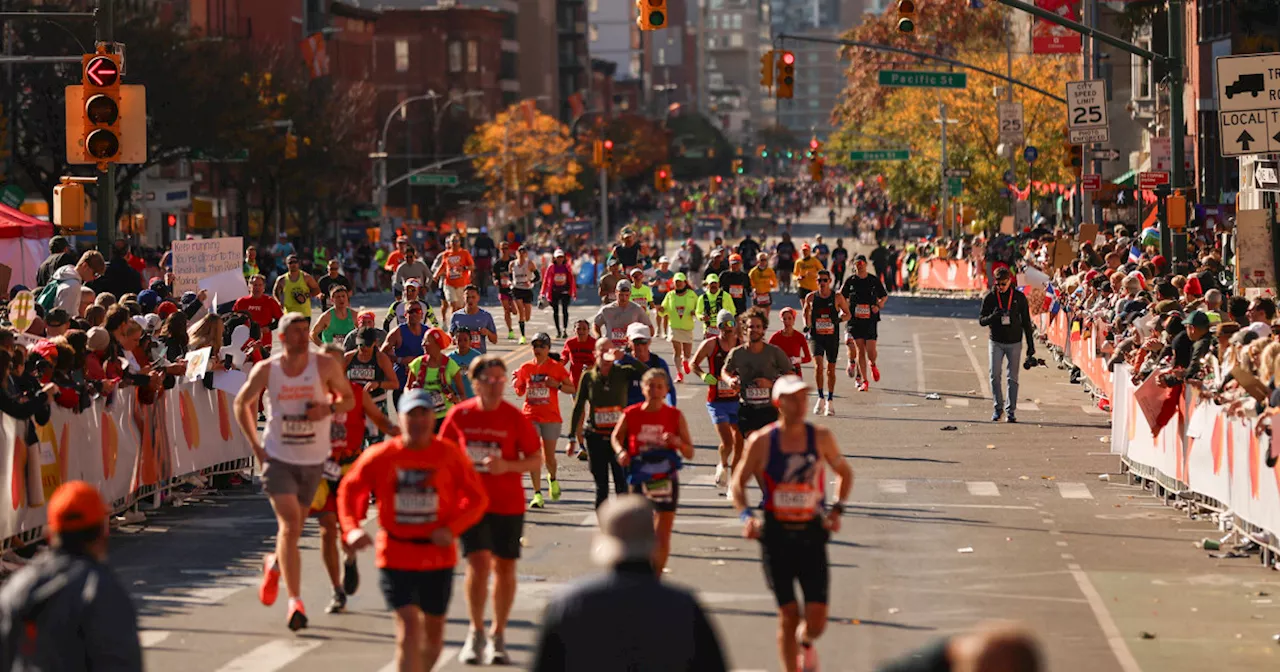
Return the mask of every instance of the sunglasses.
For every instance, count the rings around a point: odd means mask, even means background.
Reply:
[[[650,344],[650,339],[644,338],[631,339],[631,343],[637,345],[646,345]]]
[[[475,382],[490,385],[500,385],[505,383],[505,377],[501,376],[482,376],[475,379]]]
[[[830,282],[830,278],[819,278],[818,281],[821,284],[826,284]]]

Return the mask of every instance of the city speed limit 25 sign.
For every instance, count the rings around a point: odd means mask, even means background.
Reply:
[[[1085,144],[1109,141],[1109,127],[1107,114],[1106,85],[1103,79],[1067,82],[1066,89],[1069,139],[1072,144]]]

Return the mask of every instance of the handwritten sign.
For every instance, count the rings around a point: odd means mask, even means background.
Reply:
[[[199,291],[203,286],[202,281],[224,273],[231,271],[241,273],[243,261],[242,257],[244,248],[243,239],[239,237],[227,237],[196,240],[173,241],[172,245],[173,257],[173,271],[176,276],[173,291],[176,297],[187,291]],[[248,293],[241,278],[242,291],[226,300],[233,300]]]
[[[187,354],[186,361],[186,379],[190,382],[195,382],[202,379],[208,369],[212,350],[210,346],[191,351]]]

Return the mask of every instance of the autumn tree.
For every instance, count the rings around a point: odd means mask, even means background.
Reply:
[[[482,125],[466,140],[466,153],[475,157],[473,164],[477,175],[487,186],[485,198],[492,205],[504,204],[515,194],[547,195],[563,195],[580,188],[578,177],[583,167],[576,158],[574,144],[568,127],[552,116],[544,114],[533,106],[517,104],[500,113],[491,121]]]

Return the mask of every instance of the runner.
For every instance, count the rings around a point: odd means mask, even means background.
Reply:
[[[673,289],[675,272],[670,269],[670,259],[666,256],[661,256],[658,262],[658,267],[654,274],[653,288],[654,292],[653,299],[654,324],[657,328],[655,337],[670,338],[669,320],[661,308],[665,297]]]
[[[336,613],[345,610],[347,596],[355,594],[359,584],[358,568],[354,554],[348,549],[339,558],[340,537],[337,516],[337,494],[342,476],[365,448],[366,422],[371,422],[380,432],[393,437],[399,435],[399,429],[392,424],[376,405],[363,386],[357,383],[352,385],[354,406],[352,410],[335,414],[330,424],[331,452],[329,459],[324,462],[322,479],[310,506],[310,513],[317,518],[321,531],[320,537],[322,558],[333,588],[333,595],[325,613]],[[342,348],[334,343],[328,343],[323,350],[349,372]]]
[[[654,307],[654,299],[652,287],[646,282],[644,270],[638,267],[630,270],[631,294],[632,302],[641,307],[647,315],[649,310]]]
[[[674,408],[678,403],[670,377],[670,371],[667,362],[651,350],[651,329],[642,324],[634,323],[627,327],[627,340],[630,352],[618,360],[621,365],[636,365],[640,373],[654,368],[661,370],[668,379],[667,385],[668,391],[667,403]],[[643,402],[643,391],[641,387],[640,375],[633,377],[629,386],[627,406]]]
[[[319,318],[311,328],[311,339],[315,345],[319,345],[336,342],[341,344],[349,333],[356,329],[356,313],[349,306],[349,288],[339,284],[330,285],[329,297],[333,307],[326,310]]]
[[[802,300],[810,293],[818,289],[817,275],[819,271],[823,270],[823,266],[819,260],[811,255],[811,247],[806,243],[801,248],[801,258],[796,260],[794,264],[793,273],[796,279],[798,294]]]
[[[397,405],[408,380],[408,365],[424,354],[423,341],[428,329],[422,322],[425,304],[416,300],[410,300],[406,310],[407,322],[397,327],[388,333],[381,347],[381,351],[391,358],[398,383],[393,394],[393,399]],[[406,286],[406,297],[411,289]]]
[[[452,337],[436,327],[428,330],[422,341],[424,353],[408,364],[406,389],[425,389],[431,393],[435,406],[438,420],[443,420],[448,410],[460,401],[461,391],[465,389],[461,380],[461,370],[456,362],[444,355],[444,349],[451,345]]]
[[[340,273],[341,269],[340,262],[336,259],[332,259],[327,261],[327,272],[324,276],[320,277],[317,283],[320,291],[321,305],[322,310],[328,310],[330,305],[332,290],[334,286],[342,286],[346,288],[350,294],[352,290],[351,283],[348,278]]]
[[[803,377],[802,365],[811,362],[813,358],[805,335],[794,328],[797,315],[795,309],[788,307],[781,310],[780,314],[783,324],[783,328],[771,336],[769,342],[783,350],[787,355],[792,366],[793,372],[798,376]]]
[[[338,512],[346,546],[356,552],[373,544],[362,527],[372,495],[377,501],[379,530],[376,544],[380,583],[385,600],[395,613],[398,670],[420,672],[434,669],[444,647],[444,630],[457,558],[456,538],[481,520],[489,503],[485,488],[464,452],[454,441],[434,435],[433,401],[425,390],[412,390],[401,399],[399,421],[401,436],[368,448],[344,475],[338,493]]]
[[[609,497],[608,481],[612,473],[616,494],[624,494],[628,490],[624,471],[618,463],[611,446],[610,436],[622,415],[631,378],[643,374],[639,368],[616,363],[620,357],[615,346],[609,338],[603,337],[596,340],[595,353],[596,364],[584,373],[578,386],[569,428],[580,444],[585,446],[589,455],[590,468],[595,484],[595,506],[597,510]]]
[[[318,283],[311,275],[301,270],[298,255],[290,254],[287,258],[287,271],[277,278],[273,291],[274,296],[280,301],[285,312],[297,312],[310,319],[312,311],[311,299],[320,293]]]
[[[615,245],[612,250],[610,256],[619,260],[624,270],[629,273],[631,269],[636,268],[639,264],[640,245],[636,242],[634,233],[629,227],[622,229],[620,236],[621,242]]]
[[[322,478],[323,465],[331,453],[330,426],[333,415],[350,411],[354,407],[353,393],[341,367],[334,359],[311,352],[306,317],[299,313],[288,313],[281,320],[282,352],[256,364],[235,399],[236,419],[262,469],[261,480],[276,516],[278,528],[275,552],[264,557],[263,578],[258,596],[264,605],[273,605],[278,595],[279,579],[283,573],[289,598],[287,624],[294,631],[307,627],[305,608],[300,598],[301,560],[298,544],[310,504]],[[258,399],[264,393],[266,428],[260,443],[257,431]]]
[[[450,334],[455,349],[447,354],[448,358],[458,366],[459,370],[463,372],[469,371],[470,364],[484,354],[472,347],[473,340],[470,328],[459,325],[454,327]],[[470,377],[465,374],[461,376],[462,389],[458,391],[461,398],[469,399],[475,396]]]
[[[457,311],[462,308],[464,301],[464,289],[470,287],[472,274],[475,269],[475,262],[470,253],[462,248],[460,235],[453,234],[448,237],[448,248],[441,253],[441,263],[433,278],[439,283],[443,277],[444,305],[447,310],[442,310],[441,315],[448,320],[448,310]]]
[[[843,239],[837,239],[836,246],[831,252],[831,263],[829,267],[834,277],[834,286],[842,287],[845,276],[847,272],[847,263],[849,255],[849,250],[843,246]]]
[[[515,340],[512,317],[516,312],[514,300],[511,289],[511,276],[510,269],[513,259],[509,244],[505,239],[498,243],[499,254],[494,263],[493,269],[494,283],[497,288],[499,300],[503,308],[504,319],[508,330],[508,340]]]
[[[729,256],[729,269],[719,274],[719,280],[722,286],[732,299],[735,306],[735,315],[742,315],[752,304],[752,299],[750,295],[752,284],[749,276],[743,269],[743,259],[739,254],[734,253]]]
[[[616,287],[616,300],[612,303],[603,305],[596,314],[593,320],[593,325],[596,337],[608,337],[618,349],[626,345],[626,329],[630,324],[639,323],[652,327],[646,310],[631,300],[632,286],[631,281],[621,280]]]
[[[408,320],[408,308],[414,305],[420,306],[424,314],[424,321],[439,328],[439,322],[433,310],[427,302],[421,298],[422,290],[422,284],[419,279],[411,278],[404,283],[402,297],[393,302],[389,308],[383,326],[383,330],[389,333],[394,332],[394,327],[406,324]]]
[[[468,284],[463,291],[464,306],[450,317],[450,332],[455,333],[461,328],[466,328],[470,339],[470,347],[476,350],[481,354],[487,354],[487,345],[496,344],[498,340],[494,319],[489,312],[479,307],[480,295],[478,286]]]
[[[580,384],[583,372],[595,364],[595,346],[596,340],[590,335],[590,323],[584,319],[580,319],[575,324],[575,335],[566,340],[560,355],[561,363],[565,365],[570,374],[575,390]],[[580,446],[575,432],[569,431],[568,436],[568,442],[566,453],[568,457],[576,457],[581,461],[587,461],[588,455],[584,446]]]
[[[565,338],[570,325],[568,313],[570,305],[577,297],[577,286],[575,276],[571,265],[567,263],[565,251],[558,249],[553,253],[553,263],[547,270],[543,282],[541,295],[550,304],[558,338]]]
[[[531,342],[535,360],[523,364],[513,375],[513,388],[516,394],[525,398],[522,413],[533,423],[541,440],[543,458],[548,472],[551,501],[560,501],[561,489],[557,479],[556,444],[561,434],[562,422],[558,392],[562,391],[571,395],[576,391],[575,383],[563,365],[550,357],[551,347],[550,335],[540,331]],[[541,462],[529,471],[535,494],[529,504],[530,508],[543,508],[545,503],[541,489]]]
[[[650,369],[641,379],[644,401],[625,408],[621,420],[614,430],[611,439],[616,461],[629,473],[628,479],[632,492],[645,495],[655,506],[654,521],[657,545],[653,558],[654,571],[660,576],[664,572],[670,551],[670,542],[679,497],[678,472],[684,460],[694,458],[694,449],[686,420],[680,411],[663,402],[670,391],[669,378],[656,369]]]
[[[773,406],[770,394],[775,381],[781,376],[792,372],[790,360],[782,349],[764,341],[768,326],[768,315],[762,309],[753,307],[741,318],[747,335],[747,342],[732,349],[724,361],[719,379],[740,390],[740,405],[738,429],[740,436],[747,436],[777,419],[777,408]]]
[[[792,271],[796,257],[796,249],[789,232],[784,232],[780,241],[775,245],[775,266],[781,290],[789,291]]]
[[[818,273],[819,290],[804,298],[803,306],[806,328],[813,343],[813,357],[817,359],[816,374],[818,398],[813,412],[832,416],[836,363],[839,353],[839,327],[841,321],[849,319],[850,313],[844,297],[832,290],[830,273],[824,270]],[[827,399],[823,398],[824,380],[827,387]],[[826,358],[826,367],[821,361]]]
[[[386,336],[386,331],[375,327],[376,321],[376,316],[374,312],[366,310],[359,312],[356,316],[356,328],[351,332],[347,334],[343,341],[343,349],[348,352],[355,350],[358,346],[357,341],[358,337],[358,333],[361,329],[368,328],[373,332],[375,340],[374,345],[375,348],[380,347]]]
[[[376,349],[378,344],[378,330],[371,326],[363,326],[353,332],[355,339],[355,346],[347,351],[344,357],[344,365],[348,380],[356,387],[362,387],[364,391],[380,409],[384,409],[388,390],[399,390],[398,380],[390,357]],[[366,424],[366,430],[374,437],[377,429],[371,422]]]
[[[858,378],[858,390],[868,391],[870,379],[879,382],[881,375],[876,363],[877,353],[878,323],[881,311],[889,296],[880,278],[867,272],[867,257],[858,254],[854,265],[855,273],[846,280],[841,292],[852,312],[852,317],[847,326],[846,341],[850,363],[846,369],[849,376]]]
[[[715,426],[720,440],[718,448],[719,456],[715,473],[715,483],[719,486],[725,485],[725,478],[732,465],[736,465],[741,454],[743,437],[738,427],[740,407],[737,388],[721,378],[722,367],[728,352],[738,345],[739,338],[734,316],[729,310],[721,310],[717,317],[717,336],[708,338],[702,342],[694,356],[692,367],[693,374],[700,378],[709,385],[706,404],[712,422]],[[699,365],[704,359],[708,361],[710,372],[703,372]]]
[[[768,255],[762,252],[756,255],[756,266],[752,268],[748,274],[754,298],[753,304],[764,309],[767,313],[772,307],[772,292],[780,287],[774,270],[768,267]]]
[[[439,434],[463,445],[488,493],[488,505],[482,520],[462,535],[463,554],[467,559],[466,586],[471,625],[459,655],[459,662],[476,665],[483,658],[485,664],[510,664],[505,647],[505,630],[516,592],[516,565],[520,552],[525,509],[523,474],[534,470],[541,461],[535,426],[514,406],[502,400],[508,371],[502,357],[485,355],[473,363],[468,373],[479,395],[454,407],[444,419]],[[484,622],[490,575],[494,576],[494,615],[492,631],[486,637]]]
[[[839,531],[845,502],[853,486],[854,472],[842,456],[832,431],[805,421],[808,387],[798,376],[783,376],[774,384],[772,397],[779,410],[779,421],[749,436],[744,458],[732,476],[731,500],[745,523],[743,536],[760,540],[766,578],[778,605],[780,658],[784,672],[817,672],[818,658],[813,642],[825,631],[828,611],[829,569],[826,547],[831,534]],[[750,481],[761,483],[763,520],[753,516],[745,492]],[[825,466],[835,472],[837,499],[825,513]],[[805,600],[803,619],[795,595],[795,582],[799,583]]]
[[[699,297],[689,286],[686,273],[680,272],[673,276],[673,290],[664,297],[661,309],[664,318],[669,326],[669,339],[673,346],[678,383],[683,383],[685,374],[691,373],[692,349],[694,338],[695,312],[699,303]]]
[[[512,294],[515,304],[520,333],[518,344],[523,345],[527,343],[526,336],[526,324],[529,320],[534,302],[534,289],[539,281],[540,275],[535,263],[528,256],[528,247],[522,245],[517,249],[516,258],[510,265],[509,269],[512,283]]]
[[[715,320],[719,314],[729,308],[734,307],[730,296],[720,288],[720,280],[717,274],[712,273],[705,277],[705,290],[698,300],[696,310],[696,316],[703,322],[704,328],[703,340],[716,338],[719,334]]]
[[[279,302],[275,298],[265,294],[266,277],[260,274],[255,274],[249,278],[250,295],[237,299],[233,305],[233,312],[245,312],[260,327],[262,336],[262,344],[265,350],[269,352],[272,344],[272,334],[284,314],[283,310]]]

